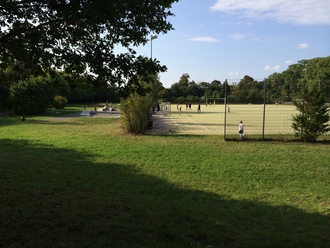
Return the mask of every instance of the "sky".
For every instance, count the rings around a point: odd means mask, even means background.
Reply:
[[[151,46],[152,48],[152,57],[168,68],[167,72],[159,74],[160,80],[165,88],[169,88],[173,84],[178,82],[182,74],[188,73],[191,81],[198,83],[216,80],[223,82],[227,79],[229,83],[238,82],[246,75],[250,76],[256,80],[261,80],[276,72],[281,72],[287,69],[290,64],[296,64],[299,60],[330,56],[330,0],[180,0],[172,5],[171,11],[176,15],[168,19],[175,29],[165,34],[159,34],[157,38],[146,44],[137,49],[138,53],[145,56],[151,56]]]

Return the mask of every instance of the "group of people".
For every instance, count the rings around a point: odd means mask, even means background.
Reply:
[[[179,115],[181,115],[182,111],[182,105],[181,107],[179,103],[177,103],[177,110],[179,111]],[[191,109],[191,105],[190,101],[189,104],[187,101],[186,106],[186,110],[190,109],[188,110],[190,111]],[[198,113],[202,112],[201,111],[201,106],[199,103],[197,110]]]
[[[245,134],[244,133],[244,128],[243,121],[240,121],[238,131],[239,134],[241,139],[243,139]],[[182,112],[182,108],[178,102],[177,104],[177,110],[179,110],[179,114],[180,116]],[[190,103],[186,103],[186,110],[191,110],[191,103],[189,102]],[[199,103],[197,111],[199,114],[201,111],[201,106]],[[228,105],[227,108],[228,113],[230,113],[230,108]]]

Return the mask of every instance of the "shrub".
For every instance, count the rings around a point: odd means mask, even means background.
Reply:
[[[10,88],[10,99],[15,107],[15,113],[24,116],[30,114],[40,114],[45,112],[51,106],[53,97],[54,97],[54,92],[48,81],[42,77],[36,77],[32,76],[25,81],[20,81],[16,84],[12,85]]]
[[[300,136],[302,140],[307,141],[314,141],[322,134],[330,131],[330,128],[328,123],[330,118],[329,115],[329,108],[325,103],[325,99],[320,92],[316,91],[306,94],[305,94],[302,101],[295,101],[294,104],[297,108],[300,113],[294,116],[293,115],[293,120],[292,127],[295,131],[295,135],[299,137]]]
[[[52,104],[54,108],[59,109],[64,109],[64,108],[68,102],[68,101],[65,97],[57,95],[57,96],[54,97],[53,102]]]
[[[152,102],[149,95],[145,96],[141,96],[135,93],[130,95],[129,97],[121,101],[120,109],[121,109],[123,121],[122,123],[122,127],[126,132],[134,134],[143,134],[147,129],[152,106]]]

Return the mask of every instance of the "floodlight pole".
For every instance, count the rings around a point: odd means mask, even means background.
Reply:
[[[152,59],[152,41],[155,39],[157,39],[157,35],[153,34],[155,35],[151,35],[151,40],[150,38],[151,44],[151,61]]]
[[[150,39],[151,47],[151,51],[150,56],[152,62],[152,41],[158,37],[156,36],[158,35],[155,34],[151,35]],[[154,100],[151,94],[151,99],[152,105]],[[164,111],[163,109],[163,113],[166,113]],[[151,112],[152,113],[153,113],[152,109]],[[150,83],[152,83],[151,81]]]

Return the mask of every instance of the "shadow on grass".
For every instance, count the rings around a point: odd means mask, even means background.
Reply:
[[[71,123],[66,120],[74,118],[79,118],[79,115],[65,115],[67,116],[49,117],[50,118],[45,117],[44,119],[36,119],[33,117],[27,117],[25,121],[21,121],[23,120],[21,118],[17,116],[11,117],[1,117],[0,120],[0,127],[5,126],[19,125],[26,124],[45,124],[45,123],[49,124],[51,123],[55,125],[62,124],[64,122],[68,124],[69,124]],[[77,124],[72,122],[71,124],[74,125],[76,125]]]
[[[78,153],[72,150],[58,149],[51,146],[33,145],[25,140],[0,140],[0,145],[3,149],[0,155],[0,224],[0,247],[181,247],[315,247],[326,247],[330,242],[330,217],[314,213],[308,213],[290,206],[271,206],[258,202],[233,200],[215,194],[181,188],[162,179],[142,173],[133,166],[121,164],[107,164],[94,162],[95,159],[86,153]]]
[[[7,126],[15,125],[20,124],[22,123],[21,118],[17,116],[16,117],[12,117],[4,116],[5,117],[0,117],[0,127]]]

